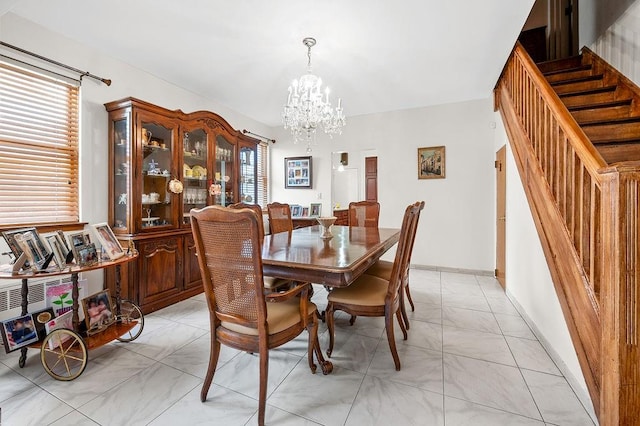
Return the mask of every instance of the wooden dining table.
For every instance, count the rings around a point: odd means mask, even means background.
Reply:
[[[331,287],[346,287],[361,275],[387,251],[398,242],[400,230],[391,228],[372,228],[341,226],[334,225],[331,227],[332,239],[322,239],[323,229],[319,224],[294,230],[265,236],[262,251],[263,271],[265,275],[299,281],[310,282]]]

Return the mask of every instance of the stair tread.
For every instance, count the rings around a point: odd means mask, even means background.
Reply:
[[[600,120],[594,120],[585,122],[581,122],[580,125],[584,127],[587,126],[613,125],[620,125],[630,123],[636,123],[640,122],[640,116],[633,117],[626,117],[614,119]]]
[[[631,98],[627,99],[596,103],[590,104],[571,106],[567,107],[569,111],[578,111],[590,109],[595,109],[615,107],[622,106],[630,106],[632,102]]]
[[[594,94],[608,92],[615,91],[617,87],[616,85],[606,86],[585,90],[573,92],[568,92],[557,95],[563,97],[570,97],[584,95]]]
[[[574,72],[578,71],[587,70],[592,68],[592,64],[586,64],[580,66],[555,70],[544,72],[543,73],[544,77],[557,74]]]
[[[548,72],[552,72],[558,70],[563,70],[569,68],[576,67],[581,65],[583,60],[582,55],[576,55],[569,57],[560,59],[556,59],[540,62],[536,64],[543,73]]]
[[[609,144],[624,145],[639,144],[640,142],[640,135],[637,137],[632,138],[614,139],[595,140],[591,139],[591,140],[594,145],[605,145]]]
[[[550,86],[555,86],[569,84],[584,82],[602,80],[603,78],[603,74],[597,74],[595,75],[590,75],[585,77],[581,77],[564,80],[555,81],[550,83],[552,85]]]

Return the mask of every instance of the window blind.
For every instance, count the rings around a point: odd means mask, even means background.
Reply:
[[[263,142],[258,145],[257,156],[258,165],[257,176],[257,203],[265,210],[268,203],[268,176],[267,172],[268,168],[268,144]]]
[[[79,221],[78,170],[79,87],[5,64],[0,63],[0,226],[53,223],[71,223]]]

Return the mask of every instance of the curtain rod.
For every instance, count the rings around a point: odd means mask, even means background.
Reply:
[[[45,57],[10,44],[0,41],[0,45],[15,50],[19,52],[36,58],[53,64],[60,67],[67,69],[80,74],[80,80],[82,80],[82,77],[87,77],[95,79],[100,81],[108,86],[112,85],[111,84],[111,80],[99,77],[87,71],[84,71],[59,62]]]
[[[264,136],[251,132],[245,129],[243,129],[242,132],[243,134],[247,134],[263,139],[267,142],[276,143],[276,140],[274,139],[268,138]]]

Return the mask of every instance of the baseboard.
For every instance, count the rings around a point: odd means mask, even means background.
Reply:
[[[586,410],[596,425],[599,424],[593,408],[592,402],[587,389],[583,387],[581,383],[576,378],[553,347],[547,340],[514,297],[507,291],[506,295],[512,303],[523,319],[528,325],[541,344],[547,352],[563,375]]]
[[[422,270],[429,270],[441,272],[459,273],[466,274],[485,276],[494,276],[494,271],[480,270],[447,267],[428,265],[421,265],[411,264],[410,268]]]

